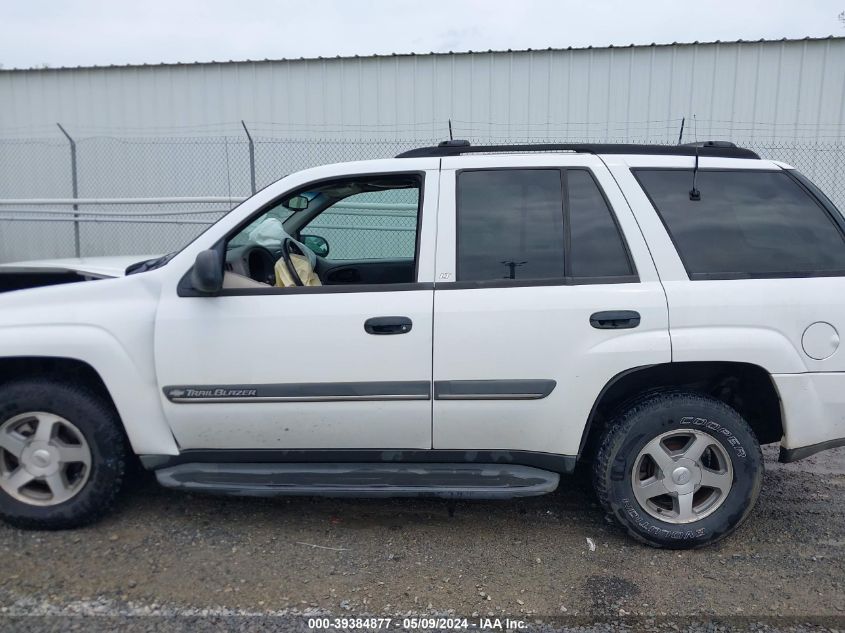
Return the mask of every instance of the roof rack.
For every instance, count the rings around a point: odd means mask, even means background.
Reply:
[[[436,157],[446,157],[477,153],[570,152],[596,154],[638,154],[688,156],[715,157],[759,159],[759,155],[748,149],[738,147],[733,143],[726,141],[706,141],[676,145],[634,144],[605,144],[583,143],[539,144],[487,145],[472,146],[469,141],[456,139],[442,142],[436,146],[418,148],[398,154],[395,158]]]

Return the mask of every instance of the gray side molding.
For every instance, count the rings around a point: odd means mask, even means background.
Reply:
[[[556,386],[556,381],[548,379],[510,379],[506,380],[472,380],[434,381],[434,398],[441,400],[490,400],[501,399],[505,400],[536,399],[541,399],[550,395]]]
[[[179,404],[202,403],[261,403],[400,400],[428,400],[432,398],[431,385],[428,381],[381,381],[369,382],[285,383],[281,384],[187,385],[166,386],[162,389],[165,396],[170,402]],[[462,380],[434,382],[434,398],[444,400],[525,400],[546,398],[555,389],[556,381],[547,379],[506,379],[502,380]]]
[[[298,402],[403,400],[429,400],[431,396],[431,387],[429,381],[384,381],[380,382],[295,383],[248,385],[198,385],[168,386],[163,388],[164,395],[173,403],[247,403]]]

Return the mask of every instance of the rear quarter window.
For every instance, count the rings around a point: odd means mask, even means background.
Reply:
[[[719,279],[838,275],[845,276],[845,239],[839,225],[828,211],[786,171],[730,170],[699,170],[696,185],[702,194],[699,201],[690,200],[689,193],[692,183],[692,169],[636,169],[634,173],[665,225],[691,279]]]

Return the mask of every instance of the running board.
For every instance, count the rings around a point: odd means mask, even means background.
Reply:
[[[187,491],[250,496],[277,496],[293,495],[343,497],[406,497],[419,496],[458,499],[499,499],[542,495],[554,491],[559,483],[559,474],[527,466],[488,464],[417,464],[345,463],[341,464],[259,463],[187,463],[155,471],[160,485]]]

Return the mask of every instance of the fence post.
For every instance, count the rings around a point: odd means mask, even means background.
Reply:
[[[256,194],[255,175],[254,142],[248,129],[243,120],[241,120],[242,125],[248,139],[249,154],[250,176],[251,193]]]
[[[71,153],[72,191],[72,198],[77,199],[78,195],[77,163],[76,144],[74,140],[58,121],[56,124],[63,134],[69,141]],[[78,204],[73,204],[74,216],[74,250],[76,258],[81,256],[80,243],[80,230],[78,210]]]

